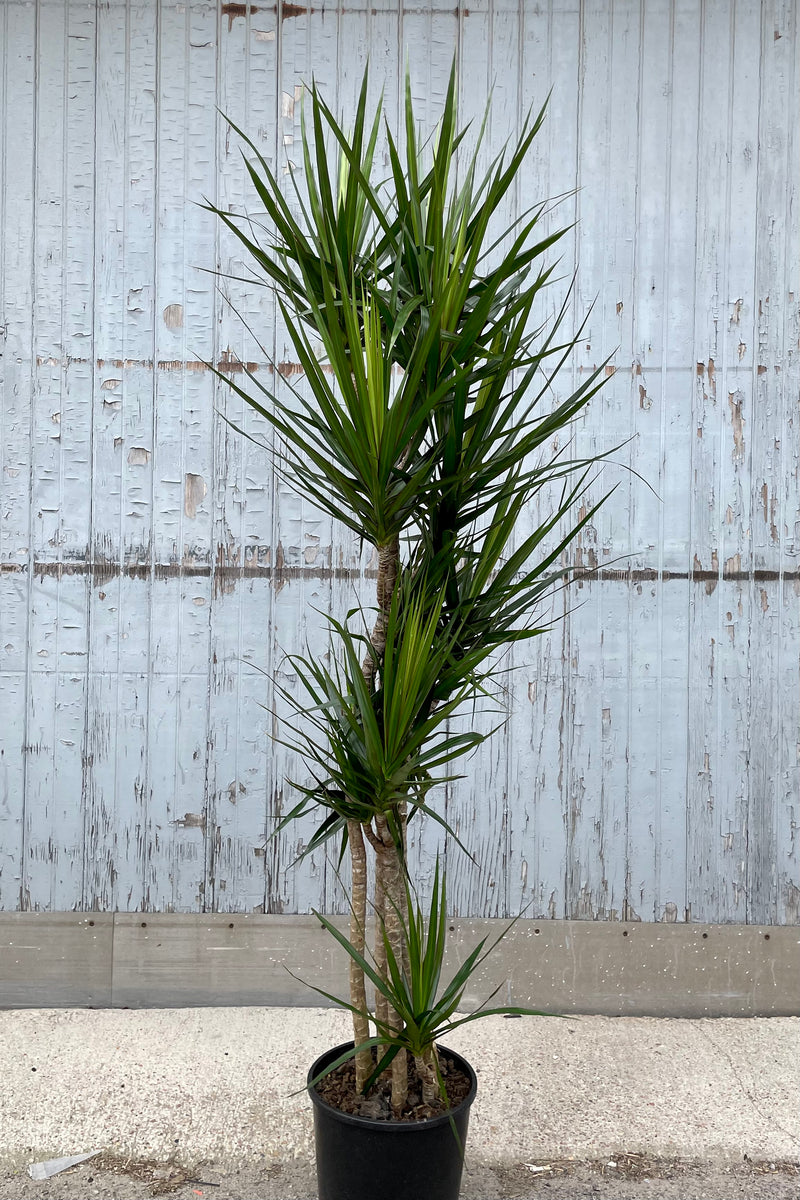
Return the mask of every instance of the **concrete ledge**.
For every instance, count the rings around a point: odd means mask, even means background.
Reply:
[[[347,991],[347,958],[313,917],[248,914],[52,914],[0,913],[0,1008],[79,1007],[154,1008],[257,1005],[302,1007],[320,1001],[306,983],[343,997]],[[517,921],[472,982],[463,1004],[477,1006],[500,984],[497,1001],[555,1012],[623,1016],[800,1016],[800,928],[524,920]],[[448,952],[448,967],[457,965],[483,937],[492,941],[509,923],[500,920],[452,920]]]

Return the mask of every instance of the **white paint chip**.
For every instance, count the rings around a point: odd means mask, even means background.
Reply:
[[[270,42],[275,40],[276,36],[276,32],[273,28],[272,30],[253,30],[255,40],[263,42]]]
[[[132,446],[128,453],[127,460],[130,465],[146,465],[150,459],[150,451],[144,447]]]
[[[120,386],[122,382],[120,378],[108,378],[101,383],[101,389],[105,391],[114,391]]]

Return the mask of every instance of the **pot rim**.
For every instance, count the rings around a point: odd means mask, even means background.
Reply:
[[[317,1110],[347,1125],[399,1134],[410,1131],[435,1128],[448,1123],[472,1105],[477,1091],[477,1077],[474,1068],[461,1054],[437,1043],[438,1052],[456,1060],[456,1065],[470,1078],[470,1089],[466,1097],[456,1106],[433,1118],[411,1121],[387,1121],[345,1113],[327,1103],[311,1085],[324,1060],[337,1057],[355,1044],[352,1040],[327,1050],[317,1058],[310,1068],[307,1076],[306,1087],[312,1102]]]

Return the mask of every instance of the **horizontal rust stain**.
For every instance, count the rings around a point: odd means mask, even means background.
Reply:
[[[200,578],[219,577],[235,580],[239,578],[257,578],[284,581],[293,579],[334,580],[346,580],[362,578],[377,578],[377,568],[367,568],[363,571],[341,567],[304,567],[263,565],[259,566],[203,562],[187,564],[177,563],[148,563],[136,562],[122,563],[97,559],[92,561],[76,560],[60,562],[34,562],[32,570],[33,577],[61,578],[65,576],[89,576],[104,580],[120,577],[138,579]],[[0,563],[0,574],[28,575],[28,564]]]
[[[377,570],[340,567],[272,565],[268,563],[253,565],[225,562],[224,550],[217,562],[202,561],[154,563],[75,559],[58,562],[34,561],[31,571],[34,577],[55,577],[84,575],[146,579],[151,576],[159,579],[183,577],[205,577],[216,576],[289,580],[297,578],[320,580],[339,579],[377,578]],[[741,556],[735,555],[726,564],[721,575],[718,570],[696,568],[690,572],[644,568],[628,570],[594,569],[578,566],[567,568],[575,581],[624,582],[630,583],[686,581],[707,583],[730,582],[800,582],[800,570],[784,571],[769,569],[741,570],[735,562]],[[28,563],[0,562],[0,573],[27,575],[29,568]],[[258,556],[251,552],[246,558],[253,559]]]
[[[279,14],[282,20],[296,18],[301,16],[325,13],[325,8],[288,3],[258,6],[247,3],[224,3],[221,7],[221,16],[228,17],[228,32],[232,32],[234,20],[261,13]],[[340,10],[342,14],[352,12],[363,16],[367,10],[373,15],[383,15],[385,11],[374,7],[369,10],[344,7]],[[470,17],[470,9],[457,5],[451,10],[456,17]],[[403,12],[417,11],[416,8],[402,8]]]
[[[221,16],[228,16],[228,32],[232,31],[234,19],[238,17],[246,17],[249,15],[253,15],[259,12],[259,8],[248,3],[224,3],[221,7]]]
[[[97,358],[94,363],[98,369],[110,368],[117,370],[142,369],[148,370],[204,372],[212,369],[211,364],[201,360],[111,359]],[[252,374],[261,371],[286,377],[303,373],[304,369],[300,363],[282,360],[278,364],[239,360],[231,351],[225,351],[216,364],[216,371],[227,374],[241,373],[246,370]],[[61,358],[37,356],[35,365],[65,367],[90,364],[91,359],[68,356]],[[106,380],[100,386],[105,390],[115,390],[120,386],[121,380]],[[318,363],[319,368],[329,374],[334,371],[330,363]]]
[[[182,370],[201,372],[211,369],[211,364],[201,360],[183,360],[179,359],[167,360],[137,359],[109,359],[97,358],[94,365],[99,369],[110,368],[121,370],[131,369],[162,370],[167,371]],[[254,362],[242,363],[239,359],[225,353],[215,366],[221,372],[233,373],[247,369],[254,372],[260,369],[274,370],[271,364],[264,366]],[[36,363],[37,367],[48,366],[68,367],[74,365],[88,365],[92,361],[87,358],[68,356],[61,358],[37,356]],[[105,389],[112,389],[119,386],[119,380],[110,380],[101,385]]]
[[[314,8],[292,3],[277,4],[270,6],[258,6],[247,3],[226,3],[221,6],[221,15],[228,17],[228,32],[232,31],[233,23],[236,18],[245,18],[260,13],[270,12],[276,14],[280,13],[281,19],[288,19],[323,11],[322,8]]]

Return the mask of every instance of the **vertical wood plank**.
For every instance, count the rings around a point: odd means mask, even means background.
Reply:
[[[3,833],[8,833],[12,857],[4,863],[2,903],[25,910],[31,906],[28,878],[26,834],[31,824],[26,810],[30,676],[29,638],[32,552],[31,502],[33,431],[33,314],[34,298],[32,262],[36,250],[29,233],[35,228],[35,140],[36,118],[35,69],[38,22],[37,8],[5,5],[3,9],[3,112],[2,199],[4,236],[1,240],[3,305],[2,385],[3,389],[2,460],[0,542],[3,564],[20,575],[9,579],[3,589],[3,654],[8,674],[3,677],[4,710],[11,710],[4,766],[7,762],[6,789],[16,784],[20,791],[5,794]]]
[[[37,24],[34,45],[35,98],[34,225],[32,233],[34,290],[32,354],[33,391],[31,484],[36,486],[37,502],[31,516],[31,565],[57,557],[59,541],[60,485],[59,423],[61,414],[60,325],[61,310],[63,146],[65,142],[64,109],[66,35],[63,10],[59,15],[37,4]],[[50,907],[52,860],[61,848],[59,839],[52,836],[57,827],[54,764],[57,760],[56,699],[58,656],[58,582],[53,576],[32,582],[29,615],[28,648],[28,714],[25,832],[25,870],[30,906],[36,910]]]
[[[203,906],[209,912],[218,907],[258,908],[264,904],[264,860],[241,853],[237,800],[248,784],[242,770],[248,757],[247,731],[242,717],[242,640],[247,590],[244,583],[247,470],[250,447],[219,418],[214,427],[213,538],[215,564],[210,616],[213,667],[208,715],[209,736],[207,766],[206,872]],[[252,13],[218,18],[217,106],[241,128],[249,129],[251,113],[251,50],[255,45]],[[247,211],[245,173],[237,138],[222,120],[217,133],[217,205],[238,212]],[[217,300],[215,361],[237,358],[254,361],[250,340],[242,333],[240,320],[224,300]],[[240,256],[233,237],[217,229],[217,269],[228,274],[242,275]],[[244,286],[226,278],[221,281],[225,297],[250,320],[261,297],[258,293],[246,303]],[[253,425],[241,407],[218,386],[217,402],[228,416],[249,429]],[[273,110],[276,101],[274,88],[264,99]],[[274,53],[274,44],[267,46],[267,53]]]
[[[692,86],[693,56],[679,57],[675,47],[676,27],[682,22],[673,5],[653,4],[641,29],[638,100],[639,116],[632,342],[629,420],[634,436],[630,449],[630,465],[636,473],[625,481],[630,507],[629,559],[622,567],[664,571],[672,552],[665,546],[667,495],[674,493],[674,518],[679,530],[684,508],[683,545],[688,529],[687,449],[685,388],[674,355],[666,313],[683,313],[687,306],[680,296],[669,297],[671,240],[689,183],[683,171],[691,171],[695,126],[685,132],[678,118],[683,107],[677,96]],[[628,600],[628,661],[630,696],[627,742],[629,792],[627,917],[647,920],[659,919],[666,911],[660,888],[659,866],[665,846],[679,840],[682,857],[686,838],[678,812],[667,829],[663,817],[664,757],[672,752],[668,742],[676,733],[665,728],[664,711],[675,699],[674,686],[666,691],[662,674],[663,656],[671,652],[672,623],[664,619],[665,606],[674,622],[676,596],[683,593],[673,585],[644,579],[630,585]],[[683,887],[677,900],[670,894],[670,914],[684,913]],[[678,729],[685,729],[685,714]]]
[[[546,680],[547,668],[553,660],[552,635],[548,633],[514,649],[517,670],[510,674],[510,719],[506,734],[507,753],[511,756],[508,768],[507,912],[517,914],[530,904],[527,915],[546,916],[547,904],[541,879],[542,857],[539,852],[537,809],[544,789],[551,786],[549,764],[544,753],[545,727],[548,723],[548,703],[553,704]],[[551,83],[550,50],[551,18],[548,6],[520,10],[519,49],[519,113],[539,112]],[[518,211],[552,194],[549,182],[548,128],[553,125],[555,105],[550,110],[547,124],[534,143],[520,181],[517,202]],[[537,496],[520,522],[517,538],[531,532],[545,511]],[[537,304],[532,327],[539,327],[550,315],[546,295]],[[554,219],[542,218],[542,234],[557,226]],[[537,618],[541,624],[550,614],[548,605]]]
[[[697,271],[695,278],[695,359],[697,365],[692,471],[693,500],[691,546],[694,569],[709,572],[704,584],[694,589],[690,633],[690,682],[687,820],[688,844],[688,909],[693,920],[704,919],[704,914],[717,911],[725,920],[734,920],[745,904],[742,847],[746,836],[746,804],[736,770],[729,771],[727,765],[746,753],[746,699],[726,673],[730,662],[730,626],[740,601],[723,582],[722,540],[728,447],[724,437],[726,402],[725,345],[727,334],[722,305],[727,283],[726,243],[730,200],[729,138],[733,27],[730,6],[715,2],[704,7],[700,31],[701,62],[698,137]],[[720,119],[723,97],[725,118]]]
[[[776,810],[777,903],[776,920],[779,924],[800,924],[800,842],[797,832],[800,822],[800,740],[797,736],[800,690],[800,581],[796,577],[783,579],[779,665],[780,677],[780,779]],[[798,468],[798,414],[791,400],[800,393],[800,226],[796,218],[800,172],[800,129],[797,121],[789,120],[786,143],[787,161],[784,207],[786,236],[783,291],[783,341],[780,373],[784,379],[785,414],[784,441],[790,468],[784,471],[783,568],[797,571],[800,533],[800,472]],[[785,40],[783,64],[788,96],[797,95],[800,84],[800,23],[796,9],[786,4],[780,12],[780,40]]]
[[[547,635],[518,649],[517,660],[521,664],[519,680],[511,680],[521,729],[512,716],[509,753],[522,781],[533,778],[533,793],[522,814],[521,791],[510,772],[510,912],[518,911],[526,897],[527,886],[535,915],[557,917],[567,913],[566,887],[568,852],[568,753],[571,721],[569,591],[557,591],[540,618],[552,626]],[[536,112],[552,88],[547,118],[520,189],[528,204],[548,197],[563,198],[544,219],[543,232],[568,226],[576,220],[577,139],[580,103],[580,15],[577,6],[553,0],[547,7],[525,12],[522,74]],[[571,229],[554,251],[564,264],[560,280],[544,292],[535,320],[553,319],[563,299],[576,259],[577,230]],[[520,522],[519,538],[525,537],[550,515],[558,496],[558,487],[544,488]],[[578,379],[579,361],[566,366],[553,385],[553,401],[564,399]],[[573,299],[565,330],[581,318],[579,301]],[[557,544],[555,532],[543,552]],[[515,896],[515,879],[520,882],[519,900]],[[525,691],[520,699],[518,686],[524,679]]]
[[[274,471],[270,460],[264,462],[264,478],[270,497],[267,539],[273,564],[270,591],[270,632],[264,663],[267,704],[274,708],[277,700],[272,678],[292,690],[298,688],[296,675],[285,659],[288,654],[306,654],[309,637],[315,653],[324,652],[327,640],[318,617],[306,610],[307,591],[299,572],[308,557],[321,568],[330,552],[333,537],[329,521],[309,512],[310,524],[306,524],[307,506]],[[338,109],[337,82],[339,11],[337,4],[327,11],[279,21],[275,53],[270,60],[272,106],[264,129],[270,129],[266,152],[295,212],[300,213],[294,186],[305,196],[306,190],[300,133],[304,90],[316,78],[328,102]],[[323,903],[326,884],[326,857],[324,849],[297,863],[321,818],[316,812],[273,836],[280,819],[300,798],[288,779],[304,780],[307,774],[300,759],[274,741],[268,741],[269,774],[267,794],[266,911],[306,911]],[[276,368],[270,383],[283,400],[291,400],[290,386],[297,386],[304,395],[304,379],[295,370],[296,357],[285,324],[276,308],[269,311],[270,353]],[[265,737],[285,736],[286,732],[270,714],[265,714]],[[317,594],[324,612],[329,606],[329,592],[323,587]],[[275,445],[271,434],[266,434],[271,448]],[[282,718],[289,714],[279,705]]]
[[[153,601],[153,541],[156,438],[156,297],[159,265],[157,121],[159,85],[158,10],[141,0],[130,0],[127,15],[128,54],[126,67],[125,130],[125,217],[122,266],[124,303],[122,357],[137,367],[124,371],[122,404],[121,549],[125,567],[119,596],[122,648],[119,661],[119,705],[115,770],[116,908],[132,911],[144,909],[150,843],[147,833],[152,788],[148,736],[151,719],[158,719],[152,705],[154,620]],[[130,568],[135,564],[142,566],[134,575]]]
[[[615,369],[607,367],[608,382],[583,416],[575,443],[580,453],[597,454],[623,442],[630,425],[632,309],[636,215],[636,171],[640,43],[639,15],[625,5],[616,5],[610,14],[602,5],[591,4],[583,9],[582,45],[595,48],[584,55],[580,104],[578,272],[580,312],[595,304],[587,331],[587,365],[594,367],[621,338]],[[601,754],[599,745],[617,731],[628,736],[629,665],[612,664],[605,680],[604,631],[628,624],[629,654],[633,654],[627,592],[605,583],[601,588],[579,582],[570,588],[571,680],[574,696],[570,757],[570,826],[572,838],[569,911],[579,916],[623,916],[625,909],[629,852],[628,819],[635,819],[630,755]],[[591,568],[604,560],[606,549],[625,553],[632,501],[628,479],[619,480],[619,468],[609,468],[589,489],[585,502],[588,506],[618,480],[622,483],[570,552],[578,564]],[[616,170],[616,156],[635,165],[629,172]],[[604,228],[608,237],[599,240],[591,231]]]
[[[41,4],[36,7],[37,23],[32,45],[35,76],[34,181],[35,210],[31,234],[33,297],[31,464],[31,489],[36,501],[30,525],[27,721],[24,840],[26,902],[35,909],[71,907],[80,886],[82,866],[82,818],[74,796],[80,792],[81,754],[85,678],[64,668],[83,653],[85,632],[85,587],[70,577],[60,581],[65,544],[68,558],[82,505],[70,512],[64,502],[64,477],[77,467],[85,450],[80,434],[75,444],[64,349],[81,358],[64,286],[71,254],[86,248],[69,240],[69,146],[75,121],[86,98],[77,67],[74,93],[70,85],[69,45],[82,39],[79,32],[70,28],[70,7]],[[78,134],[75,159],[80,163],[82,138]],[[76,304],[78,331],[83,333],[80,306]],[[87,427],[79,415],[76,428],[82,432]]]
[[[694,290],[682,282],[694,279],[696,256],[697,133],[696,108],[700,75],[699,37],[691,8],[667,5],[660,19],[645,24],[642,76],[655,84],[642,89],[643,109],[640,123],[641,235],[638,240],[635,357],[643,372],[637,383],[640,409],[652,402],[659,412],[660,442],[657,473],[651,481],[658,495],[656,564],[663,581],[658,590],[658,620],[657,769],[653,823],[655,850],[651,898],[653,918],[671,922],[686,918],[686,772],[689,681],[688,619],[693,587],[679,581],[687,573],[686,550],[690,540],[692,415],[694,313]],[[664,146],[654,146],[650,131],[653,117],[664,130]],[[637,513],[649,511],[643,488],[637,495]],[[662,223],[659,195],[667,197]],[[642,897],[642,916],[648,914]]]
[[[168,3],[159,9],[157,74],[155,287],[154,298],[154,424],[152,525],[150,537],[151,589],[150,691],[147,733],[148,785],[144,879],[145,905],[177,912],[200,907],[204,867],[206,736],[206,697],[208,689],[211,538],[211,509],[207,496],[211,483],[211,425],[213,418],[213,379],[201,368],[201,358],[212,358],[213,314],[209,280],[200,274],[199,266],[214,266],[214,231],[211,216],[197,207],[214,192],[216,115],[210,102],[216,79],[216,18],[206,7]]]
[[[128,40],[127,8],[120,0],[97,13],[96,62],[94,285],[93,296],[95,374],[92,397],[91,532],[87,555],[92,573],[89,621],[87,722],[84,734],[84,782],[85,862],[81,907],[87,910],[113,907],[116,899],[112,876],[116,870],[114,841],[117,743],[122,622],[121,615],[122,582],[120,577],[123,468],[123,405],[131,386],[125,372],[123,271],[126,158],[126,83]]]
[[[92,393],[93,303],[91,276],[85,265],[92,262],[94,245],[94,186],[95,64],[96,16],[94,10],[72,3],[64,6],[65,58],[61,219],[60,342],[39,352],[61,361],[58,429],[59,465],[59,523],[57,549],[42,557],[58,560],[57,595],[57,682],[55,702],[56,752],[51,767],[54,780],[56,826],[51,830],[53,866],[50,903],[56,912],[76,908],[81,891],[85,857],[84,820],[80,802],[85,768],[83,758],[88,680],[89,577],[84,570],[91,526]]]
[[[761,576],[750,585],[753,620],[750,649],[753,699],[750,734],[748,831],[750,854],[746,867],[747,919],[755,923],[798,918],[797,779],[797,652],[788,650],[787,637],[797,626],[797,587],[771,581],[783,571],[797,572],[797,540],[800,527],[800,484],[798,480],[798,260],[797,202],[800,161],[796,120],[785,121],[786,108],[797,110],[797,7],[779,0],[762,5],[755,248],[754,353],[755,378],[752,439],[752,494],[753,566]]]

